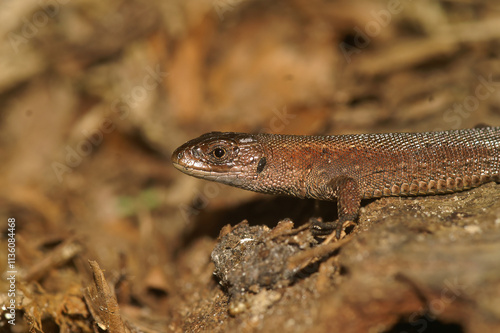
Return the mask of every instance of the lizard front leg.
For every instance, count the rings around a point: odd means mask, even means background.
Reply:
[[[323,222],[315,219],[312,223],[311,230],[314,235],[325,235],[329,234],[335,230],[336,232],[336,238],[339,239],[344,226],[348,222],[354,222],[357,218],[359,213],[361,198],[361,194],[359,190],[358,182],[352,178],[343,176],[341,177],[337,177],[331,180],[328,185],[337,198],[337,205],[339,220],[334,222]]]

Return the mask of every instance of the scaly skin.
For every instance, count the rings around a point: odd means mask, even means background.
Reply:
[[[172,156],[174,167],[189,175],[257,192],[333,201],[337,197],[339,220],[337,224],[317,222],[313,227],[316,233],[327,233],[336,228],[338,239],[344,223],[357,220],[361,199],[389,196],[428,195],[456,192],[469,189],[491,181],[500,182],[500,127],[485,127],[472,129],[419,133],[395,133],[327,136],[305,136],[262,134],[226,133],[216,132],[208,133],[186,143],[175,150]]]

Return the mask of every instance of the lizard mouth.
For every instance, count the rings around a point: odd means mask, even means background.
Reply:
[[[243,179],[238,177],[239,173],[221,173],[213,171],[201,170],[189,168],[184,166],[180,164],[175,164],[174,162],[174,166],[181,171],[191,176],[202,179],[207,180],[213,181],[229,185],[238,186],[244,183]]]
[[[183,170],[185,167],[179,163],[174,161],[172,163],[175,168],[179,170],[183,171]]]
[[[187,164],[182,162],[183,153],[179,151],[175,151],[172,155],[172,163],[174,167],[184,173],[194,177],[212,181],[214,181],[230,185],[237,186],[241,184],[243,180],[238,178],[239,172],[234,172],[229,173],[225,172],[219,172],[212,170],[201,168],[201,166],[195,167],[195,165]]]

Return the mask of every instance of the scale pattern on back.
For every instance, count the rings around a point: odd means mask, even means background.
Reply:
[[[274,191],[263,191],[327,200],[331,200],[335,193],[329,193],[325,187],[327,181],[336,177],[348,177],[357,181],[362,198],[369,198],[385,196],[422,195],[457,192],[475,187],[490,181],[500,181],[500,127],[486,127],[473,129],[436,132],[371,134],[326,136],[305,136],[260,134],[256,136],[266,152],[268,164],[267,177],[262,174],[261,182],[273,181]],[[263,187],[270,189],[269,183]]]

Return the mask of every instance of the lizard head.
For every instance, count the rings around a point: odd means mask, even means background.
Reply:
[[[172,155],[172,161],[174,166],[181,171],[189,175],[230,185],[244,188],[248,186],[252,179],[256,179],[258,175],[265,167],[266,160],[262,146],[257,140],[255,135],[249,134],[228,132],[224,133],[220,132],[211,132],[189,141],[176,149]]]

